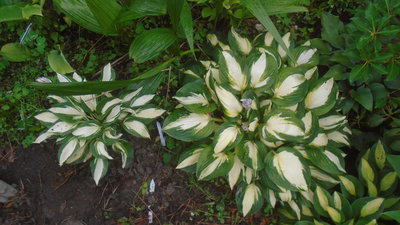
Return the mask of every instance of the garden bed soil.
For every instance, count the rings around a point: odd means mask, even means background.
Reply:
[[[153,224],[217,224],[208,222],[201,216],[195,216],[193,212],[204,210],[204,203],[212,201],[201,191],[188,184],[188,174],[175,170],[172,164],[164,164],[162,160],[162,150],[154,144],[135,139],[131,141],[135,146],[135,158],[132,164],[125,169],[121,169],[120,157],[110,161],[108,174],[101,181],[97,187],[93,181],[88,164],[84,164],[59,166],[57,160],[57,146],[53,143],[33,145],[28,149],[1,149],[3,157],[0,163],[0,179],[15,186],[19,191],[15,197],[5,204],[0,204],[0,224],[8,225],[15,224],[45,224],[76,225],[85,224],[90,225],[127,224],[148,224],[148,213],[150,208],[154,213]],[[266,219],[258,216],[230,223],[227,219],[227,224],[248,224],[255,220],[260,221],[256,224],[268,224]],[[214,193],[223,195],[230,192],[228,188],[212,186]],[[147,193],[149,183],[153,178],[155,182],[155,193]],[[227,211],[238,215],[237,209],[232,204]],[[130,219],[130,223],[122,223],[121,221]]]

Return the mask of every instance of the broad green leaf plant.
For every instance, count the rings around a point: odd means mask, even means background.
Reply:
[[[37,137],[34,143],[41,143],[51,137],[56,138],[56,142],[61,145],[58,151],[58,158],[60,166],[67,164],[71,164],[84,163],[90,161],[91,171],[97,185],[100,179],[105,175],[108,169],[108,162],[114,158],[112,152],[120,153],[122,161],[123,168],[133,160],[133,146],[127,141],[122,138],[123,134],[123,130],[137,137],[150,139],[150,134],[146,125],[162,114],[166,111],[149,103],[155,95],[143,92],[144,88],[141,87],[135,90],[123,93],[118,97],[114,96],[109,92],[105,92],[98,95],[94,94],[66,96],[48,95],[56,103],[52,107],[36,115],[35,118],[42,122],[48,129]],[[65,83],[78,83],[87,81],[76,73],[71,77],[57,73],[58,82]],[[108,64],[103,68],[102,75],[102,81],[112,81],[115,77],[115,73],[110,64]],[[47,79],[41,79],[43,82]]]
[[[199,180],[208,180],[218,177],[226,177],[232,190],[236,187],[237,204],[244,215],[255,214],[265,203],[273,207],[280,201],[297,208],[301,202],[308,198],[315,185],[329,187],[339,183],[339,176],[344,175],[344,154],[339,147],[349,145],[348,137],[349,132],[346,117],[340,114],[336,106],[338,101],[338,88],[332,78],[319,77],[317,70],[318,58],[317,50],[306,45],[294,47],[290,40],[290,33],[284,35],[283,39],[286,46],[293,54],[294,62],[289,59],[286,52],[276,42],[270,33],[260,34],[252,42],[232,29],[228,37],[229,45],[223,42],[214,34],[207,35],[211,44],[217,51],[217,59],[213,61],[202,61],[206,71],[204,76],[191,70],[185,72],[197,79],[180,88],[174,97],[181,105],[165,119],[163,129],[167,134],[181,141],[193,142],[193,146],[181,155],[177,168],[195,172]]]
[[[298,207],[284,207],[280,211],[283,224],[293,224],[297,220],[301,220],[294,224],[299,225],[324,225],[329,224],[362,225],[367,224],[371,225],[378,224],[396,224],[395,220],[400,223],[400,200],[398,186],[399,176],[388,161],[389,155],[380,141],[370,148],[360,157],[358,165],[358,178],[351,175],[339,175],[341,191],[334,191],[332,195],[328,190],[321,186],[317,186],[313,191],[313,193],[306,201],[302,201]]]

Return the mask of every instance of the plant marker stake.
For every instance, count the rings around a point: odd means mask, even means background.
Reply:
[[[160,137],[161,145],[165,147],[166,146],[166,142],[162,131],[161,125],[157,120],[156,123],[158,131]]]
[[[155,191],[155,183],[154,179],[152,179],[149,186],[149,193],[154,193]]]
[[[151,224],[153,223],[153,212],[150,208],[150,206],[147,208],[149,208],[148,215],[148,223]]]
[[[22,36],[20,40],[19,45],[25,44],[24,43],[24,41],[27,35],[31,31],[32,25],[32,23],[30,23],[27,27]]]

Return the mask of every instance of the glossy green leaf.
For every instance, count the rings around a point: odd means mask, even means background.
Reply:
[[[322,15],[321,19],[322,27],[321,35],[322,39],[323,39],[327,41],[333,46],[337,48],[343,48],[344,46],[344,40],[342,36],[341,37],[341,33],[344,29],[344,24],[340,21],[339,17],[326,12],[325,11]]]
[[[383,213],[383,215],[385,215],[393,219],[399,223],[400,223],[400,210],[395,210],[397,211],[388,211]]]
[[[135,19],[141,18],[147,16],[156,16],[165,15],[167,11],[166,2],[166,0],[154,0],[138,1],[136,0],[130,5],[126,11],[122,12],[122,13],[119,17],[119,22],[123,22],[128,21]]]
[[[387,155],[387,159],[394,169],[399,177],[400,177],[400,155]]]
[[[389,93],[386,89],[384,85],[380,83],[374,83],[369,85],[368,86],[368,87],[371,91],[373,96],[374,106],[375,109],[381,108],[385,106],[387,102],[389,97]]]
[[[391,62],[389,65],[388,70],[388,75],[386,79],[388,81],[390,81],[397,77],[400,73],[400,63]]]
[[[20,45],[17,43],[9,43],[4,45],[3,45],[0,51],[0,55],[1,55],[7,60],[13,62],[21,62],[26,61],[30,59],[30,53],[28,48],[24,45]]]
[[[48,60],[49,64],[53,71],[54,71],[61,74],[65,74],[70,73],[75,71],[67,61],[62,53],[56,50],[52,50],[49,54],[48,56]]]
[[[357,65],[353,67],[351,73],[350,71],[349,79],[351,83],[361,78],[364,74],[367,68],[367,65],[365,64],[361,64],[363,65]]]
[[[358,91],[352,91],[351,94],[352,97],[365,108],[370,111],[372,111],[373,103],[373,96],[371,90],[367,87],[360,87],[356,90]]]
[[[145,31],[136,38],[132,43],[129,50],[129,56],[134,59],[138,63],[142,63],[148,60],[152,59],[156,57],[174,43],[177,39],[176,35],[171,29],[165,28],[156,28],[149,30]]]

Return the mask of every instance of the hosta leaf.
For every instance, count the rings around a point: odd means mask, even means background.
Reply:
[[[319,126],[323,129],[327,131],[331,131],[345,124],[347,121],[345,116],[337,114],[333,114],[333,115],[326,116],[324,117],[320,117],[319,122]]]
[[[267,156],[265,169],[268,175],[273,182],[287,189],[292,190],[308,190],[308,180],[310,176],[309,170],[305,167],[303,163],[297,155],[292,152],[296,150],[287,147],[281,147],[278,151],[279,153],[274,154],[270,152]]]
[[[69,164],[82,162],[83,161],[85,156],[90,152],[88,142],[84,140],[80,140],[79,142],[79,146],[65,162],[65,163]]]
[[[215,91],[221,104],[223,105],[225,115],[229,117],[235,117],[239,115],[243,108],[242,105],[237,98],[232,92],[230,92],[224,88],[217,85],[215,85]]]
[[[293,68],[286,68],[280,71],[278,81],[275,86],[274,93],[273,102],[281,106],[291,106],[303,100],[307,92],[308,88],[308,83],[304,75],[299,71]]]
[[[53,125],[53,126],[49,128],[47,132],[48,132],[59,135],[62,134],[64,134],[70,131],[74,128],[75,124],[64,122],[58,122]]]
[[[364,197],[366,198],[361,198],[354,201],[352,205],[353,211],[357,213],[360,217],[366,217],[369,219],[373,219],[378,217],[378,213],[383,209],[383,204],[384,198],[368,197]]]
[[[343,213],[340,211],[332,207],[329,207],[328,205],[327,211],[330,217],[335,223],[339,223],[343,222],[345,218],[344,217]]]
[[[246,166],[251,168],[255,170],[259,170],[264,168],[264,159],[266,155],[267,152],[264,145],[263,144],[259,142],[247,141],[242,141],[238,147],[236,149],[237,155],[239,158]]]
[[[334,186],[339,183],[339,181],[326,173],[325,173],[321,170],[318,169],[314,167],[310,167],[310,170],[311,176],[317,180],[321,181],[323,181],[319,183],[323,185],[329,184],[327,185],[331,186]]]
[[[233,189],[235,185],[238,181],[241,175],[245,173],[245,166],[239,158],[235,155],[233,165],[228,174],[228,181],[231,189]]]
[[[210,115],[206,114],[189,113],[184,111],[178,110],[169,115],[166,119],[163,126],[163,130],[169,135],[179,140],[186,141],[193,141],[202,139],[210,135],[213,131],[215,126],[215,122],[211,120]]]
[[[243,133],[242,133],[240,128],[235,124],[231,123],[225,123],[220,126],[216,132],[216,133],[213,144],[213,150],[216,154],[221,152],[225,150],[225,149],[229,149],[231,148],[240,141],[243,136]]]
[[[96,184],[97,186],[99,182],[99,180],[103,177],[104,177],[107,172],[108,168],[108,160],[104,159],[96,158],[95,159],[91,161],[91,170],[93,178]]]
[[[102,71],[102,79],[100,80],[105,81],[111,81],[115,80],[115,72],[112,68],[110,63],[109,63],[105,66],[104,67]]]
[[[113,144],[112,147],[114,151],[119,152],[121,153],[122,163],[122,168],[125,168],[133,159],[133,148],[128,142],[124,141],[120,141]]]
[[[307,95],[305,99],[305,107],[313,112],[318,115],[322,115],[330,111],[335,104],[336,102],[336,98],[338,90],[337,86],[335,83],[333,78],[328,78],[330,79],[322,79],[318,81]]]
[[[266,50],[260,54],[255,54],[254,57],[254,62],[252,59],[252,63],[248,64],[250,65],[249,69],[250,79],[250,86],[257,89],[260,88],[267,88],[271,86],[275,81],[275,76],[273,76],[277,69],[277,63],[274,57],[267,53],[267,50]]]
[[[71,134],[81,139],[90,139],[96,136],[101,130],[101,128],[99,124],[94,121],[89,121],[82,123],[77,126]]]
[[[174,43],[177,39],[175,34],[171,29],[165,28],[156,28],[149,30],[145,31],[137,37],[132,43],[129,50],[129,56],[134,59],[138,63],[142,63],[156,57]]]
[[[361,195],[362,197],[364,193],[364,189],[359,180],[353,176],[349,175],[340,175],[339,178],[341,182],[341,188],[342,192],[348,195],[360,197]]]
[[[40,113],[34,116],[36,119],[44,123],[51,123],[51,124],[55,123],[58,119],[58,117],[54,114],[50,112],[46,111],[41,113]]]
[[[219,62],[220,60],[220,77],[222,82],[227,82],[230,84],[231,88],[237,91],[242,91],[246,88],[247,82],[247,78],[243,72],[243,69],[240,64],[231,51],[222,51],[222,52]]]
[[[180,155],[178,164],[176,168],[177,169],[184,169],[188,167],[190,167],[194,165],[198,162],[200,155],[204,149],[204,147],[196,146],[184,152]]]
[[[253,183],[246,186],[243,191],[243,195],[241,203],[243,216],[245,216],[252,212],[256,212],[262,207],[263,203],[263,199],[262,195],[261,190],[255,183]]]
[[[377,144],[373,146],[372,150],[373,150],[375,162],[379,169],[383,169],[384,165],[385,167],[386,157],[386,153],[381,141],[380,140],[376,143]]]
[[[300,67],[308,69],[310,69],[315,66],[318,65],[319,59],[316,48],[313,48],[302,46],[300,47],[299,47],[294,51],[295,59],[295,67]]]
[[[276,141],[280,140],[293,141],[300,140],[304,135],[304,125],[302,121],[296,117],[296,116],[292,111],[286,110],[277,110],[279,111],[272,112],[267,116],[265,124],[262,131],[264,138],[271,139]]]
[[[67,159],[79,148],[79,142],[77,138],[71,138],[64,141],[58,152],[59,165],[62,166]]]
[[[360,173],[362,178],[366,181],[374,182],[375,178],[375,173],[369,162],[366,159],[362,158],[361,159],[359,170]]]
[[[384,192],[390,189],[394,186],[395,186],[398,180],[397,176],[395,172],[392,172],[388,173],[381,179],[380,184],[379,191]]]
[[[247,38],[244,38],[238,34],[234,28],[232,27],[228,37],[229,39],[230,45],[236,49],[238,49],[242,54],[247,55],[249,54],[252,49],[252,46],[250,42]]]
[[[137,107],[142,106],[148,103],[153,99],[155,95],[153,94],[146,94],[148,95],[137,96],[133,98],[131,102],[130,107]]]
[[[176,99],[187,109],[192,112],[197,113],[205,113],[214,111],[216,108],[215,104],[211,100],[211,96],[203,80],[200,79],[193,82],[187,84],[177,91],[176,95],[173,97]]]
[[[213,154],[213,152],[212,148],[207,148],[202,151],[202,152],[199,159],[198,163],[197,163],[196,174],[199,180],[209,180],[220,176],[227,175],[232,167],[233,165],[233,157],[232,155],[228,155],[224,153]]]
[[[109,154],[107,150],[107,147],[104,142],[100,141],[94,141],[91,146],[92,151],[93,155],[97,158],[106,159],[113,159]]]
[[[139,109],[132,111],[132,112],[131,116],[139,118],[144,119],[152,120],[162,115],[165,111],[165,110],[159,108],[152,105],[147,105],[147,106],[139,108]]]
[[[342,157],[335,154],[327,150],[313,149],[306,149],[307,153],[307,155],[312,162],[321,169],[331,174],[335,174],[336,175],[345,173],[345,171],[342,165],[343,159]]]
[[[349,141],[348,134],[347,134],[342,131],[337,130],[337,131],[332,132],[327,134],[329,140],[330,140],[338,144],[339,145],[350,145]]]
[[[334,205],[334,201],[332,197],[327,190],[326,190],[319,186],[318,185],[314,193],[314,204],[316,211],[321,215],[326,216],[330,215],[328,213],[328,208]]]
[[[137,137],[148,138],[150,139],[150,135],[148,130],[145,124],[132,118],[129,118],[125,120],[123,124],[124,129],[131,134]]]

